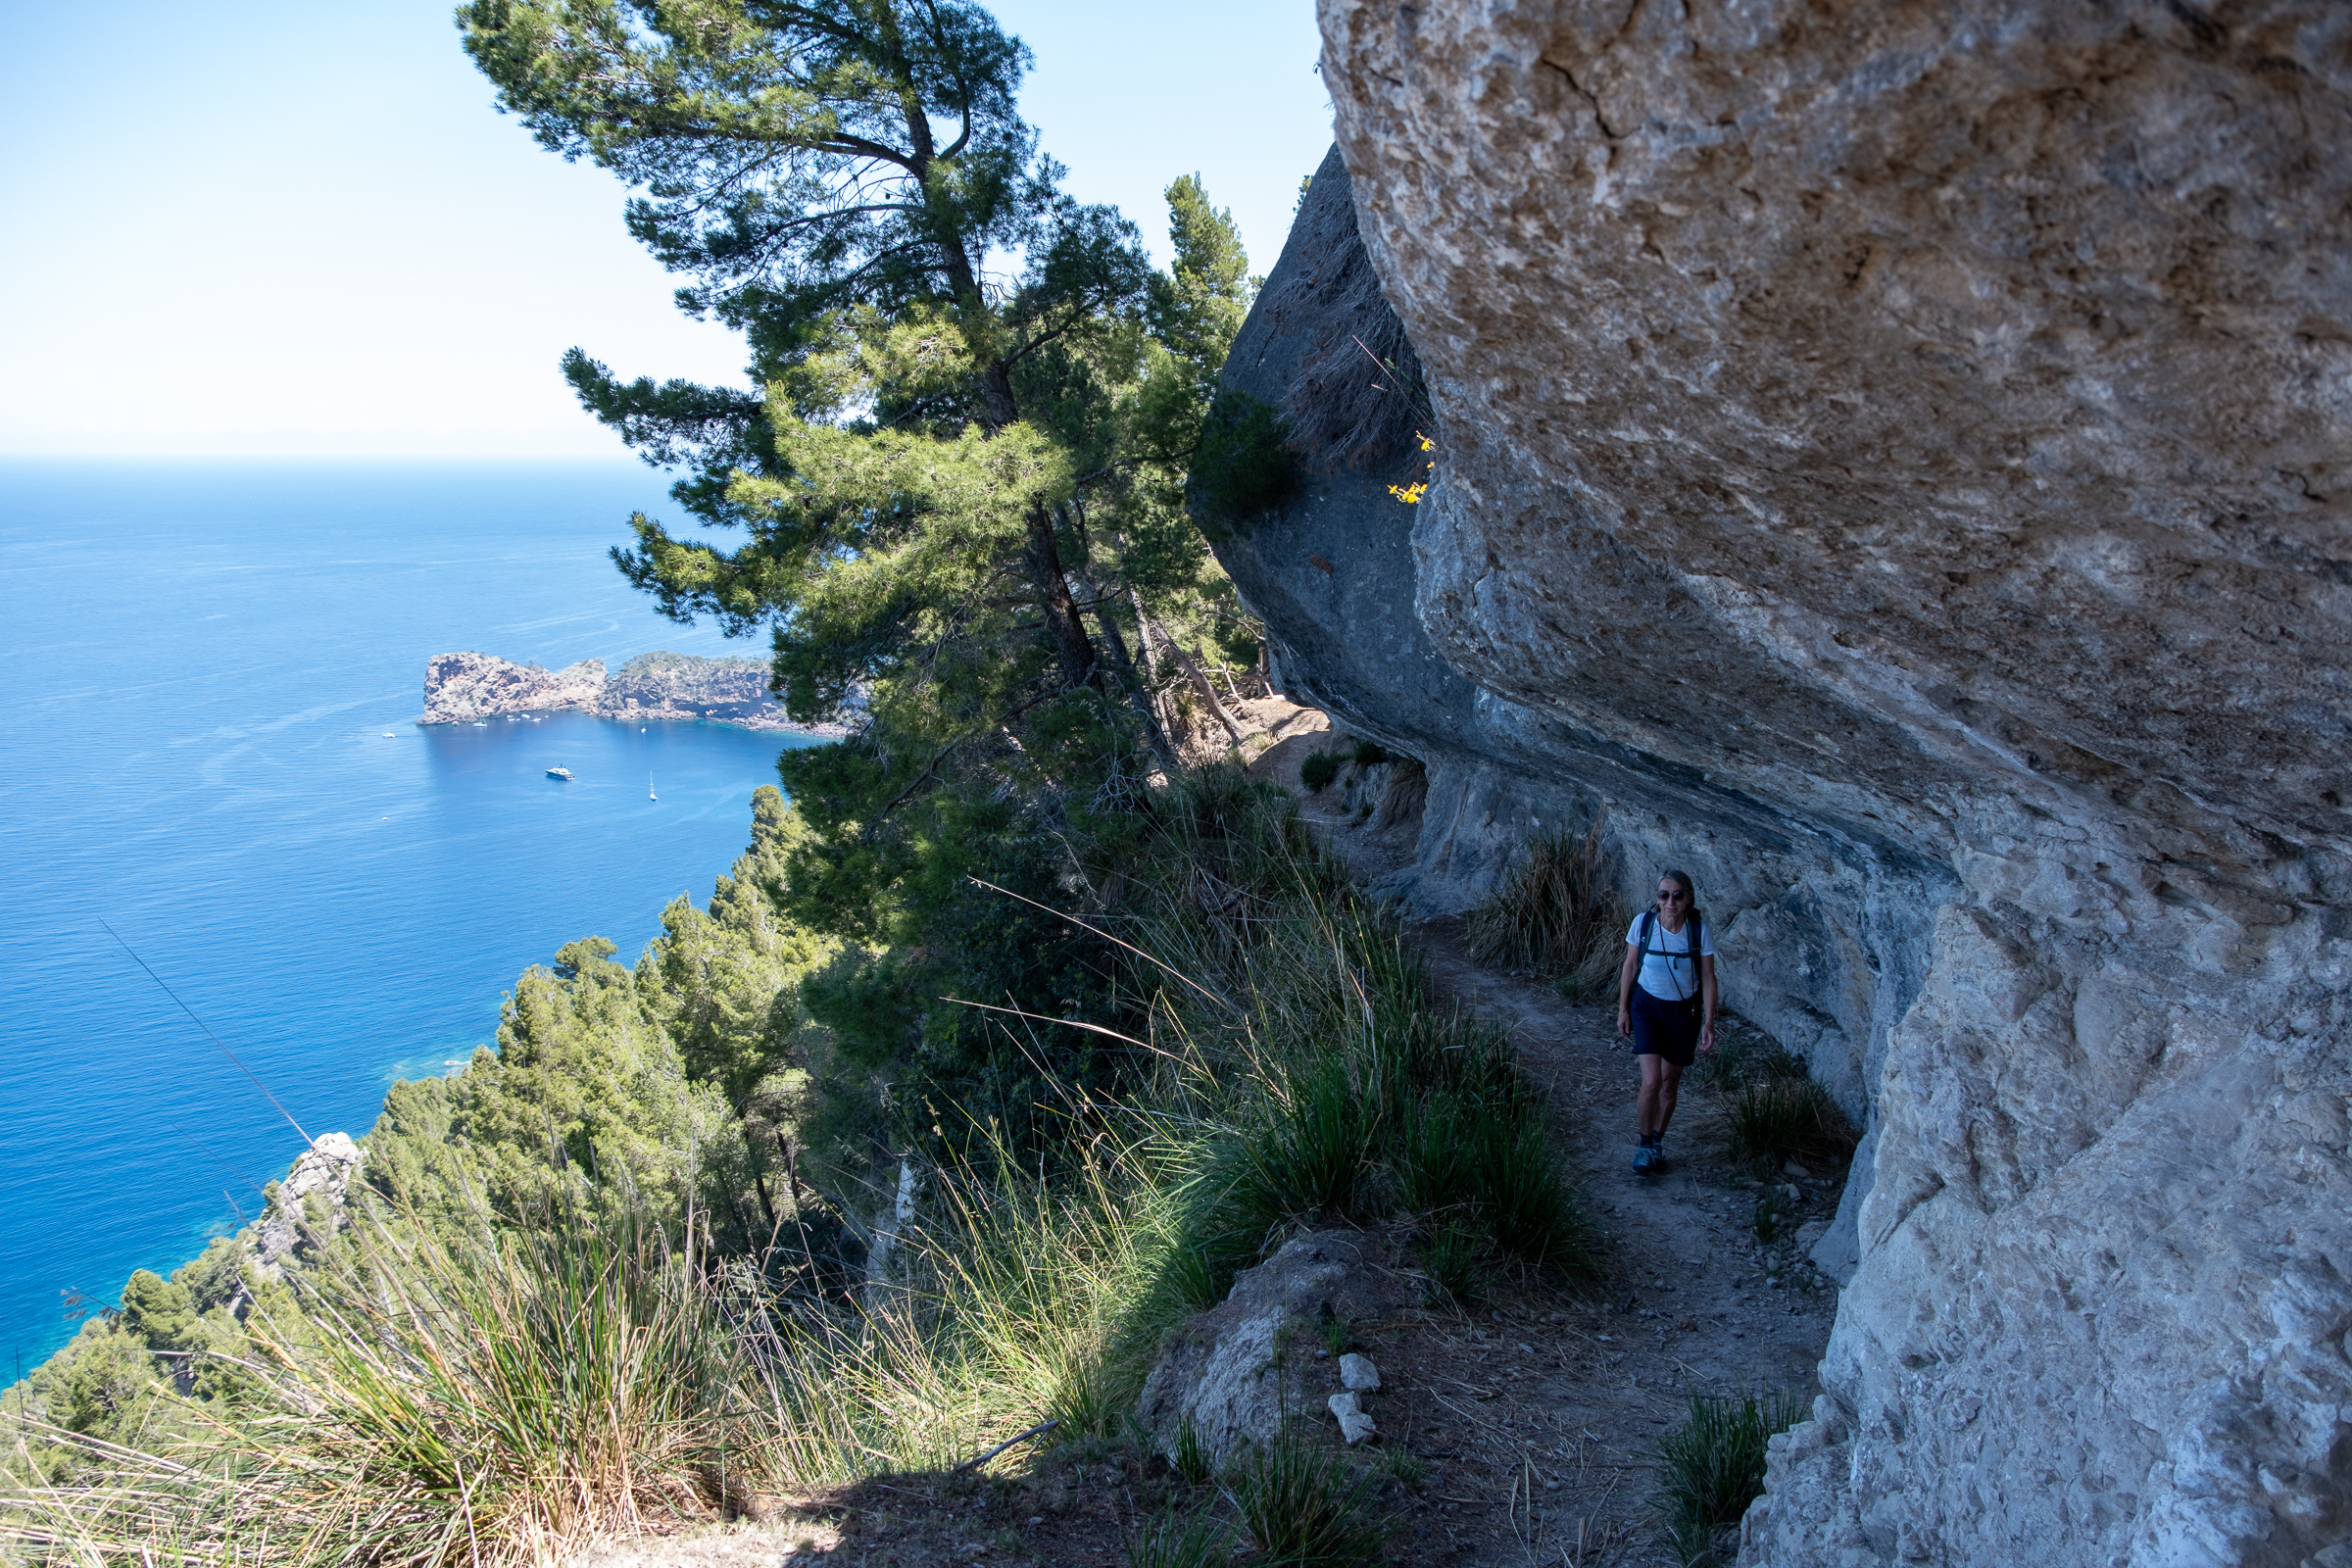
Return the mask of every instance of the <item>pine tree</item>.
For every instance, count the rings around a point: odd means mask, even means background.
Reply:
[[[1015,105],[1028,52],[978,7],[950,0],[473,0],[459,11],[467,50],[543,145],[610,169],[634,187],[629,226],[685,282],[679,303],[744,331],[756,392],[617,377],[578,349],[564,368],[588,409],[650,461],[686,469],[671,495],[715,536],[681,533],[640,514],[615,563],[666,614],[771,636],[773,686],[795,719],[851,722],[849,742],[787,754],[780,767],[810,834],[793,847],[779,891],[791,918],[861,946],[805,988],[811,1008],[878,1081],[912,1054],[966,1090],[996,1069],[958,1054],[965,1017],[938,998],[976,992],[1063,1017],[1094,1007],[1102,966],[1072,929],[972,886],[974,876],[1063,906],[1089,895],[1071,844],[1117,838],[1151,768],[1176,763],[1156,690],[1193,666],[1243,619],[1180,504],[1206,399],[1251,289],[1236,231],[1192,175],[1169,188],[1176,266],[1155,274],[1129,220],[1068,198]],[[986,276],[986,258],[1018,255],[1018,276]]]

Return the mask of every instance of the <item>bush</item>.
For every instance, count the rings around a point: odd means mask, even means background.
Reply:
[[[1292,1438],[1242,1451],[1226,1477],[1228,1494],[1265,1568],[1352,1568],[1377,1561],[1389,1532],[1385,1523],[1370,1517],[1370,1480],[1351,1472],[1340,1454]]]
[[[1381,764],[1391,760],[1391,755],[1377,742],[1367,738],[1359,738],[1354,743],[1348,760],[1359,769]]]
[[[1804,1417],[1802,1403],[1790,1396],[1691,1396],[1686,1423],[1660,1441],[1652,1455],[1660,1470],[1653,1504],[1662,1516],[1666,1539],[1686,1568],[1714,1557],[1718,1533],[1737,1524],[1763,1488],[1767,1440]]]
[[[1269,1104],[1263,1121],[1239,1139],[1235,1153],[1241,1172],[1235,1200],[1249,1219],[1263,1229],[1286,1217],[1319,1214],[1354,1216],[1366,1208],[1381,1129],[1378,1105],[1351,1081],[1344,1058],[1326,1057],[1308,1064],[1279,1088],[1280,1098]]]
[[[18,1533],[76,1560],[133,1561],[155,1542],[212,1540],[211,1561],[523,1564],[602,1535],[632,1533],[655,1521],[714,1517],[760,1442],[754,1411],[732,1396],[739,1348],[717,1301],[657,1231],[625,1216],[611,1223],[563,1216],[498,1241],[479,1235],[449,1243],[376,1221],[295,1281],[302,1306],[258,1310],[251,1331],[256,1378],[236,1408],[171,1453],[109,1450],[109,1473],[91,1484],[23,1499]]]
[[[1624,956],[1624,932],[1631,918],[1615,892],[1597,837],[1598,822],[1580,838],[1565,831],[1531,838],[1525,856],[1468,919],[1466,934],[1473,956],[1485,962],[1551,978],[1571,1000],[1613,994],[1613,983]]]
[[[1855,1133],[1824,1087],[1807,1078],[1775,1077],[1739,1090],[1730,1108],[1728,1143],[1732,1156],[1769,1174],[1789,1158],[1815,1162],[1843,1161],[1858,1143]]]
[[[1318,750],[1309,754],[1301,762],[1300,775],[1302,786],[1310,793],[1317,793],[1330,786],[1338,777],[1345,758],[1340,753]]]
[[[1572,1276],[1589,1270],[1595,1231],[1541,1116],[1514,1121],[1494,1117],[1481,1125],[1474,1178],[1481,1218],[1501,1253],[1531,1266]]]

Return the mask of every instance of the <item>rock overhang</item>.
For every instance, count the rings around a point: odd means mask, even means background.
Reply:
[[[1368,271],[1404,320],[1439,429],[1440,483],[1414,508],[1390,496],[1411,457],[1326,463],[1309,442],[1300,493],[1217,546],[1271,636],[1284,683],[1431,767],[1418,858],[1395,888],[1434,911],[1474,901],[1532,829],[1600,820],[1630,878],[1688,862],[1725,921],[1727,997],[1798,1046],[1872,1131],[1828,1250],[1853,1282],[1825,1369],[1832,1399],[1751,1521],[1749,1561],[2001,1561],[2001,1531],[2033,1533],[2053,1562],[2159,1561],[2204,1538],[2229,1561],[2299,1563],[2352,1500],[2325,1441],[2352,1291],[2247,1261],[2267,1245],[2350,1253],[2328,1107],[2352,1088],[2344,1037],[2350,487],[2332,481],[2352,448],[2352,169],[2316,151],[2345,141],[2352,13],[2328,7],[1753,6],[1723,13],[1465,4],[1408,11],[1325,0],[1326,62],[1345,158],[1319,172],[1227,379],[1279,406],[1326,338],[1373,313],[1348,276]],[[2134,1162],[2180,1203],[2162,1224],[2130,1191]],[[2028,1473],[2064,1477],[2060,1502],[2019,1492]],[[2244,1437],[2266,1397],[2274,1456]],[[2303,1365],[2300,1395],[2265,1369]]]

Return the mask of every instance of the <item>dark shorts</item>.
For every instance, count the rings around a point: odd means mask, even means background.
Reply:
[[[1658,999],[1637,983],[1632,989],[1631,1017],[1635,1054],[1655,1054],[1678,1067],[1689,1068],[1694,1060],[1700,1025],[1699,1010],[1694,1003]]]

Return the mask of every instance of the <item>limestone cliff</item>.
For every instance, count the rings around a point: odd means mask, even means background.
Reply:
[[[1847,1280],[1815,1420],[1776,1446],[1768,1495],[1748,1517],[1742,1563],[2301,1564],[2352,1534],[2352,1046],[2344,1000],[2352,883],[2346,624],[2352,594],[2352,9],[2315,4],[1506,5],[1321,3],[1339,138],[1229,365],[1227,383],[1290,414],[1303,481],[1272,511],[1212,519],[1224,563],[1270,626],[1284,684],[1428,763],[1418,858],[1396,887],[1426,909],[1462,907],[1536,826],[1599,818],[1634,889],[1663,862],[1689,866],[1717,924],[1727,1000],[1796,1046],[1871,1130],[1824,1260]],[[1331,352],[1394,309],[1418,358],[1349,383]],[[1414,507],[1387,490],[1418,475],[1414,421],[1435,423],[1436,486]]]

